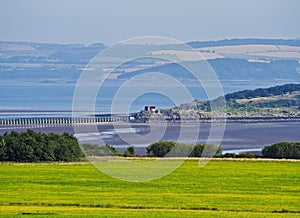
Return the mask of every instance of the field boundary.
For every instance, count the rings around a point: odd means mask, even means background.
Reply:
[[[188,157],[168,157],[164,158],[154,157],[128,157],[108,156],[103,156],[99,158],[99,162],[104,161],[120,161],[129,160],[144,161],[142,160],[149,161],[159,160],[161,161],[180,160],[180,161],[184,160],[189,161],[217,161],[238,162],[291,162],[300,163],[300,159],[282,159],[260,158],[210,158]],[[77,162],[25,162],[0,162],[0,165],[81,165],[92,164],[92,162],[86,161],[79,162],[81,161]]]
[[[158,210],[181,211],[213,211],[224,212],[255,213],[277,213],[300,214],[300,211],[293,211],[284,209],[278,210],[269,211],[265,210],[241,210],[221,209],[213,207],[214,208],[206,207],[190,207],[192,208],[186,207],[155,207],[151,206],[135,205],[124,205],[102,204],[92,204],[70,203],[43,203],[41,202],[37,203],[15,202],[10,202],[8,203],[0,203],[0,206],[19,206],[32,207],[30,206],[39,207],[59,207],[63,208],[65,207],[88,208],[98,208],[115,209],[119,209],[142,210]]]

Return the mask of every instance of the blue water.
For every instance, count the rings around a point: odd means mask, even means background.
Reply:
[[[56,111],[72,111],[72,106],[73,96],[76,85],[75,83],[43,83],[36,81],[10,80],[0,80],[0,110],[21,110]],[[146,105],[155,105],[161,108],[176,106],[173,101],[167,97],[153,92],[141,96],[136,99],[134,98],[130,107],[130,112],[140,111]],[[97,112],[102,113],[110,112],[112,100],[121,83],[119,82],[113,81],[107,83],[103,86],[98,94],[95,106]],[[223,89],[225,94],[231,92],[247,89],[252,89],[260,87],[268,87],[280,84],[280,83],[271,81],[266,83],[267,82],[237,82],[227,81],[222,83]],[[188,88],[194,99],[203,100],[208,99],[203,89],[197,84],[196,86],[194,82],[186,82],[184,85]],[[181,99],[182,103],[186,103],[187,99]],[[176,94],[176,89],[173,90]]]

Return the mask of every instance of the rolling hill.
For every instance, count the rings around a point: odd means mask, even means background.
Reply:
[[[300,84],[288,84],[267,88],[263,88],[252,90],[247,90],[231,93],[213,100],[211,101],[195,101],[188,103],[179,105],[179,106],[169,109],[162,109],[154,112],[142,111],[136,114],[135,116],[137,120],[147,121],[149,119],[168,120],[172,121],[187,120],[198,120],[212,118],[258,118],[300,118]]]
[[[208,116],[215,116],[215,112],[211,108],[210,104],[218,105],[218,101],[222,101],[225,99],[226,103],[226,107],[221,107],[215,106],[214,109],[215,111],[221,110],[226,113],[226,117],[291,117],[300,116],[300,84],[288,84],[284,85],[278,86],[263,89],[263,88],[252,90],[247,90],[231,93],[224,96],[224,98],[220,98],[216,99],[211,102],[207,101],[195,101],[191,103],[183,104],[176,108],[175,109],[181,112],[192,111],[201,113]]]
[[[220,80],[247,80],[251,81],[256,80],[284,80],[297,83],[300,81],[300,40],[266,39],[225,39],[225,40],[198,42],[191,42],[185,43],[193,49],[187,50],[187,46],[170,44],[162,45],[151,44],[147,45],[125,45],[121,44],[113,48],[107,55],[105,63],[101,63],[109,70],[118,61],[124,61],[120,68],[115,70],[116,78],[121,79],[127,79],[140,74],[150,72],[162,72],[180,79],[191,79],[191,75],[176,64],[167,62],[168,57],[172,56],[178,59],[178,63],[185,62],[193,62],[207,60],[216,73]],[[89,45],[73,44],[59,44],[24,42],[10,42],[0,41],[0,79],[15,79],[19,78],[44,81],[51,79],[57,81],[76,81],[80,75],[82,71],[93,57],[108,47],[101,43],[97,43]],[[142,62],[134,60],[128,61],[133,57],[150,57],[162,57],[161,61],[145,59]]]

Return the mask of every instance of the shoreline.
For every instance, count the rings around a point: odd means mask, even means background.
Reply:
[[[135,113],[127,114],[129,115],[123,114],[100,113],[96,114],[90,114],[92,115],[84,114],[83,118],[89,118],[92,120],[82,123],[78,123],[78,125],[102,125],[103,122],[108,124],[121,122],[119,121],[110,121],[110,120],[98,122],[93,122],[92,119],[104,117],[108,118],[113,117],[123,117],[129,120],[124,123],[135,124],[140,124],[138,125],[153,123],[157,124],[162,123],[169,123],[167,124],[176,123],[194,123],[198,124],[205,123],[239,123],[280,122],[300,122],[300,116],[267,116],[229,117],[218,117],[196,118],[186,118],[174,119],[166,117],[162,119],[156,118],[149,119],[145,117],[140,118],[136,118],[131,120]],[[79,118],[80,116],[73,117],[72,115],[73,111],[65,110],[0,110],[0,121],[10,120],[14,121],[25,119],[66,119],[70,120],[69,125],[77,125],[76,121],[70,121]],[[0,126],[22,126],[17,124],[9,125],[0,123]],[[74,113],[88,113],[86,112],[80,111]],[[66,126],[66,123],[63,123],[59,126]]]
[[[23,127],[0,127],[0,135],[13,131],[22,132],[31,129],[38,132],[63,134],[65,132],[76,136],[80,143],[107,144],[114,146],[123,151],[125,151],[129,146],[133,145],[136,149],[136,154],[144,154],[148,145],[160,140],[171,141],[178,141],[181,129],[185,127],[186,135],[181,138],[181,142],[190,143],[190,139],[195,137],[193,132],[196,127],[199,128],[199,132],[196,143],[207,143],[211,129],[212,127],[216,131],[222,133],[225,125],[225,132],[217,138],[212,138],[211,144],[221,143],[220,144],[224,152],[237,151],[255,150],[259,153],[264,146],[284,141],[300,142],[299,130],[300,126],[300,121],[293,121],[283,122],[285,121],[269,122],[247,122],[209,123],[131,123],[127,122],[105,123],[96,126],[86,125],[75,126],[69,125],[65,125],[46,127],[39,126]],[[167,125],[166,131],[159,137],[160,130]],[[160,138],[157,140],[156,136]],[[151,130],[153,134],[150,134]]]
[[[253,118],[246,118],[242,119],[225,119],[203,120],[199,120],[185,121],[187,120],[173,122],[169,121],[156,121],[156,120],[148,122],[135,122],[117,121],[113,122],[109,121],[105,122],[79,123],[75,123],[53,124],[23,124],[25,125],[20,124],[6,125],[0,123],[0,129],[28,129],[35,128],[33,129],[39,128],[37,129],[46,128],[60,128],[92,126],[150,126],[154,126],[167,125],[169,126],[188,125],[215,124],[244,124],[249,124],[254,123],[252,124],[275,123],[295,123],[300,122],[300,118],[263,118],[259,119]],[[43,119],[38,117],[36,118],[28,118],[31,119]],[[60,119],[55,117],[53,118]],[[10,119],[12,118],[7,118]]]
[[[114,161],[125,161],[123,160],[132,161],[144,161],[142,160],[149,161],[153,161],[157,160],[162,161],[183,161],[181,160],[190,161],[209,161],[207,162],[213,161],[220,162],[224,161],[229,162],[279,162],[300,163],[300,159],[288,159],[256,158],[213,158],[191,157],[161,157],[163,158],[157,157],[124,157],[114,156],[104,156],[100,158],[102,158],[109,161],[109,160]],[[86,161],[66,162],[0,162],[0,165],[86,165],[93,164],[93,162],[92,161],[88,161],[84,160]]]

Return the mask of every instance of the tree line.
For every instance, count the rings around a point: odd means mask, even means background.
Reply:
[[[172,141],[160,141],[153,143],[147,147],[147,154],[142,156],[147,157],[187,157],[185,156],[194,157],[212,157],[210,156],[218,157],[222,157],[222,147],[209,144],[201,144],[191,145],[193,144],[180,143]],[[124,153],[121,152],[116,148],[112,146],[108,145],[103,146],[95,144],[83,144],[82,147],[85,152],[86,156],[114,156],[112,155],[127,157],[132,157],[139,156],[135,152],[134,146],[129,146]]]
[[[103,146],[94,144],[84,144],[80,145],[75,137],[67,133],[60,134],[35,132],[31,130],[27,130],[26,132],[16,132],[6,133],[2,136],[0,136],[0,161],[25,162],[39,162],[62,161],[70,162],[71,161],[79,161],[84,159],[84,153],[88,156],[110,156],[114,155],[126,157],[133,157],[140,156],[136,154],[134,146],[129,146],[125,152],[123,153],[113,146],[107,145]],[[258,156],[250,153],[244,153],[238,154],[230,153],[222,154],[222,148],[219,146],[208,144],[195,144],[195,145],[170,141],[161,141],[150,144],[147,149],[146,157],[204,157],[237,158],[255,158],[259,157],[263,158],[292,159],[300,159],[300,142],[282,142],[271,145],[265,146],[262,151],[262,156]]]
[[[227,153],[223,154],[220,146],[209,144],[197,144],[195,145],[170,141],[161,141],[153,143],[147,147],[147,154],[142,156],[147,157],[203,157],[226,158],[265,158],[288,159],[300,159],[300,142],[284,142],[276,143],[272,145],[265,146],[262,151],[262,155],[258,155],[253,153]],[[133,157],[140,156],[135,153],[135,147],[133,146],[128,147],[124,153],[121,152],[116,148],[112,146],[108,145],[103,146],[94,144],[83,144],[82,146],[87,156],[110,156]]]
[[[39,132],[35,132],[32,130],[28,130],[25,132],[20,132],[20,133],[13,131],[10,133],[6,133],[2,136],[0,136],[0,161],[27,162],[36,162],[59,161],[77,161],[81,160],[84,156],[82,151],[76,138],[68,133],[58,134],[51,133],[47,134]]]

